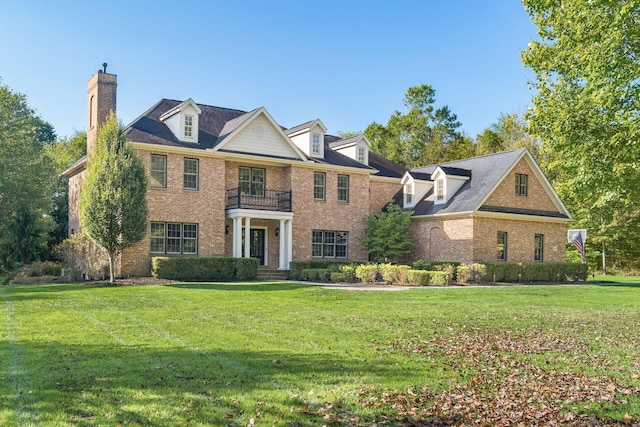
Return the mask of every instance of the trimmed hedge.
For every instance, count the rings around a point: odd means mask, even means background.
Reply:
[[[426,286],[430,284],[431,275],[429,271],[421,270],[407,270],[407,280],[408,284],[416,285],[421,286]]]
[[[457,280],[457,269],[461,264],[457,262],[430,262],[422,260],[418,260],[413,262],[411,266],[413,270],[438,271],[444,272],[448,273],[452,282]]]
[[[302,270],[302,280],[309,281],[320,281],[324,282],[328,281],[331,276],[331,271],[326,269],[320,268],[313,268],[307,269]]]
[[[295,260],[290,262],[287,278],[291,280],[303,280],[303,270],[308,269],[321,269],[337,271],[338,266],[352,264],[348,261],[330,260]]]
[[[539,282],[547,282],[586,281],[588,274],[587,264],[567,263],[527,263],[505,262],[489,262],[481,264],[473,264],[472,266],[460,265],[457,269],[457,276],[458,282],[476,282],[476,275],[480,281],[489,282],[524,283]]]
[[[153,257],[151,263],[151,273],[154,277],[173,280],[206,281],[240,281],[255,280],[257,276],[259,260],[254,258],[212,257]]]

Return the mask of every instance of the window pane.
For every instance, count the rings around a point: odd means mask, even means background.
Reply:
[[[198,159],[184,159],[184,188],[189,189],[198,189]]]
[[[507,257],[507,233],[505,232],[498,232],[497,235],[497,260],[504,261],[506,261]]]
[[[347,252],[348,232],[336,232],[336,251],[335,256],[338,258],[347,258]]]
[[[338,175],[338,201],[348,202],[349,198],[349,175]]]
[[[167,226],[167,253],[181,253],[181,224],[169,223]]]
[[[151,186],[158,187],[166,187],[166,157],[158,155],[151,155],[151,169],[150,174],[151,182]]]
[[[165,224],[163,223],[152,222],[151,225],[150,240],[151,244],[150,251],[154,253],[165,253]]]
[[[183,254],[197,254],[197,224],[183,224]]]
[[[325,200],[325,187],[326,177],[325,173],[315,172],[314,175],[314,199],[319,200]]]

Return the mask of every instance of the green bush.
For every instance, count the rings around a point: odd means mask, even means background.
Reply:
[[[339,271],[340,266],[351,264],[350,262],[344,261],[332,260],[328,259],[326,260],[295,260],[290,262],[287,278],[291,280],[304,280],[302,276],[302,271],[305,269],[322,269],[334,271]]]
[[[30,277],[53,276],[60,276],[62,267],[60,263],[49,261],[38,261],[24,267],[23,272],[25,276]]]
[[[421,286],[425,286],[429,285],[431,275],[429,271],[421,270],[407,270],[407,283],[409,284]]]
[[[485,277],[486,275],[487,268],[484,264],[474,263],[475,264],[467,265],[461,264],[456,267],[456,271],[455,282],[460,283],[466,283],[477,282],[483,280],[490,280]]]
[[[379,272],[377,264],[362,264],[357,267],[355,272],[358,279],[363,283],[373,283],[376,281],[377,275]]]
[[[430,274],[430,283],[431,285],[442,286],[448,285],[450,281],[450,277],[449,273],[442,271],[431,271]]]
[[[407,273],[410,269],[410,267],[405,265],[393,265],[388,263],[384,263],[379,265],[379,270],[382,275],[384,281],[390,284],[407,284]]]
[[[309,281],[320,281],[325,282],[329,280],[332,272],[324,268],[311,268],[302,270],[302,280]]]
[[[440,271],[448,273],[452,282],[457,280],[457,267],[462,264],[455,262],[430,262],[422,260],[418,260],[412,263],[412,269],[415,270],[436,271]]]
[[[333,282],[339,283],[348,281],[345,274],[340,272],[332,272],[330,276],[330,281]]]
[[[228,281],[251,280],[256,278],[259,260],[252,258],[214,257],[153,257],[152,262],[151,273],[154,277],[175,280],[212,281]]]
[[[340,265],[339,268],[339,272],[344,275],[344,282],[351,282],[349,283],[357,282],[358,280],[356,276],[356,269],[359,264],[356,264],[352,263],[350,264]]]

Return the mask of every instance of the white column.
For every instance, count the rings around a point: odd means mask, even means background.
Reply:
[[[285,225],[285,220],[281,219],[279,223],[279,269],[286,269],[286,237],[287,235]]]
[[[245,250],[244,257],[249,259],[250,255],[250,224],[251,218],[246,216],[245,221],[245,235],[244,250]]]
[[[242,246],[242,218],[236,216],[233,220],[233,256],[236,258],[240,258],[242,255],[241,244]]]
[[[287,248],[287,252],[286,256],[287,260],[285,266],[286,269],[289,269],[289,264],[292,260],[292,221],[294,220],[287,220],[286,223],[286,230],[287,230],[286,234]]]

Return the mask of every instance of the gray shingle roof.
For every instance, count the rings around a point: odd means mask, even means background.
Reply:
[[[481,204],[499,184],[511,168],[525,153],[525,148],[483,156],[412,169],[413,172],[432,174],[439,165],[447,174],[471,177],[461,187],[455,195],[451,196],[445,205],[434,205],[433,200],[433,189],[414,207],[414,216],[468,212],[479,210],[496,211],[490,207],[482,208]],[[546,216],[554,216],[564,218],[569,218],[562,213],[552,213],[540,211],[512,211],[506,212],[506,208],[499,208],[507,213],[532,214]]]

